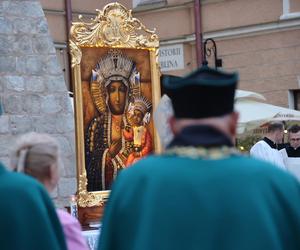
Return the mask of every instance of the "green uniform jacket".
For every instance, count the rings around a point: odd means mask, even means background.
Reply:
[[[232,155],[216,160],[166,155],[164,156],[153,156],[140,161],[132,167],[120,173],[114,185],[105,213],[100,241],[98,249],[105,250],[225,250],[287,250],[300,249],[300,186],[294,177],[265,162],[237,155]]]
[[[7,171],[0,162],[0,250],[65,250],[66,246],[62,229],[56,214],[56,211],[45,189],[35,180],[22,174]]]

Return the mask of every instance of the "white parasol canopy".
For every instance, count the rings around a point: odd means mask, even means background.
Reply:
[[[238,134],[241,134],[258,127],[267,122],[274,121],[300,121],[300,111],[295,110],[260,102],[266,99],[261,95],[254,92],[245,91],[249,93],[246,95],[245,93],[237,91],[235,106],[235,110],[240,113],[238,124]]]
[[[235,95],[235,101],[242,100],[249,100],[262,101],[266,101],[266,98],[262,95],[258,93],[250,91],[240,90],[236,90]]]
[[[300,111],[290,109],[265,103],[266,99],[263,95],[254,92],[241,90],[237,90],[235,97],[235,110],[239,112],[238,129],[237,133],[242,134],[252,130],[259,127],[264,124],[271,121],[300,121]],[[165,94],[160,101],[154,114],[154,121],[155,125],[160,137],[163,147],[165,146],[172,140],[173,136],[168,123],[169,119],[173,114],[173,111],[171,101]]]

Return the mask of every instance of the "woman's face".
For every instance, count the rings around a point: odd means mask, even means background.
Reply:
[[[127,87],[120,81],[113,81],[107,86],[108,98],[108,103],[111,113],[115,115],[120,115],[124,113],[124,110],[126,102]]]

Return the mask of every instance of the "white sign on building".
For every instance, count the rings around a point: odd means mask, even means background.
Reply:
[[[184,69],[184,55],[183,44],[177,44],[175,45],[165,46],[161,46],[159,50],[159,59],[161,70],[162,72],[176,70]]]

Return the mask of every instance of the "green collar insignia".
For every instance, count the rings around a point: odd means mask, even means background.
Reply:
[[[220,147],[211,148],[197,147],[193,147],[189,146],[189,147],[180,146],[176,146],[166,150],[164,153],[166,155],[175,155],[181,157],[186,157],[194,159],[198,159],[200,158],[210,160],[216,160],[229,157],[233,155],[239,155],[240,153],[233,147],[224,146]]]

